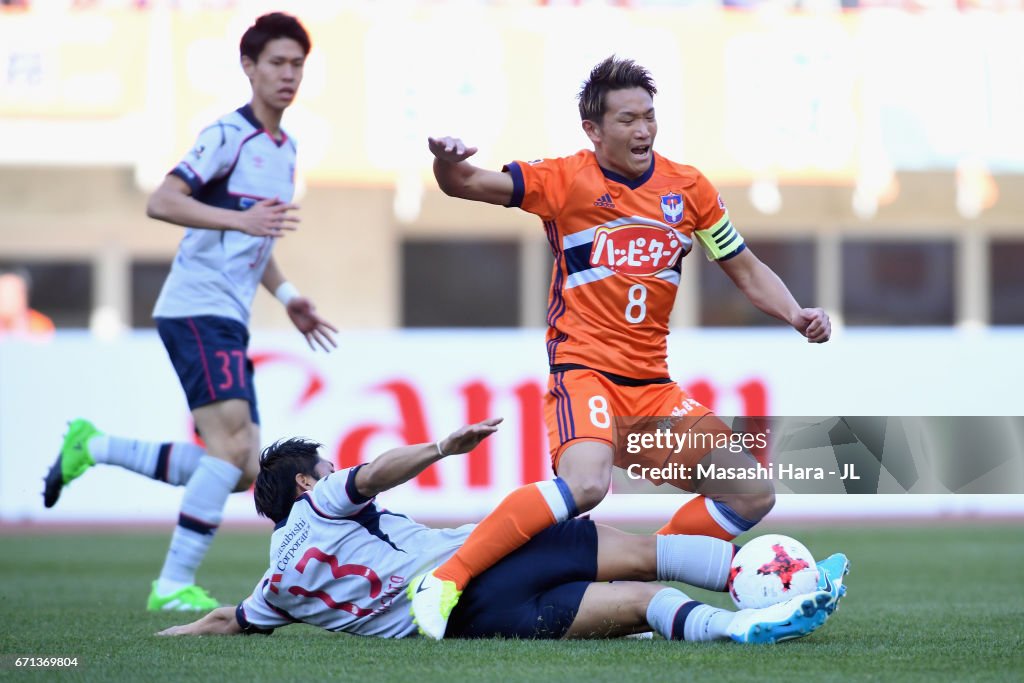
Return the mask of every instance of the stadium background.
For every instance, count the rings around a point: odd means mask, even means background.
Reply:
[[[550,260],[537,220],[518,212],[447,199],[433,186],[425,136],[452,133],[480,146],[479,163],[489,166],[584,148],[573,96],[589,67],[613,51],[648,65],[658,82],[659,152],[700,167],[719,186],[737,226],[804,303],[828,308],[836,329],[831,343],[813,347],[749,307],[719,270],[694,253],[685,262],[669,353],[673,375],[721,414],[994,416],[1019,457],[1000,473],[1008,490],[1020,491],[1024,320],[1024,60],[1024,10],[1019,0],[689,0],[244,3],[236,0],[1,0],[0,13],[0,267],[27,267],[33,276],[32,305],[57,322],[53,339],[0,339],[0,681],[19,655],[79,657],[61,680],[276,680],[487,681],[677,681],[694,673],[707,680],[1000,681],[1024,678],[1023,495],[782,495],[772,516],[751,533],[789,532],[821,556],[841,549],[851,557],[850,593],[836,618],[811,638],[769,649],[643,641],[553,643],[372,641],[292,626],[271,638],[170,640],[150,636],[185,617],[142,612],[142,601],[163,557],[182,492],[111,468],[96,468],[65,491],[57,508],[44,510],[38,493],[68,418],[84,415],[113,433],[163,440],[191,439],[189,414],[148,315],[182,232],[144,217],[145,197],[209,121],[246,101],[248,89],[237,63],[237,38],[256,15],[283,6],[303,19],[315,41],[304,83],[284,125],[299,142],[303,229],[276,246],[282,269],[343,331],[336,354],[311,354],[271,296],[257,294],[253,322],[264,441],[296,433],[318,439],[344,465],[400,443],[430,440],[468,420],[501,413],[508,421],[487,447],[393,493],[384,504],[422,519],[448,523],[477,518],[514,484],[548,476],[539,404],[545,380],[542,338]],[[198,580],[224,602],[241,599],[264,568],[268,525],[255,517],[250,496],[235,495]],[[682,497],[611,495],[594,514],[637,531],[653,530]],[[731,607],[726,596],[685,589],[700,600]],[[965,459],[978,450],[959,442]]]
[[[834,340],[811,348],[748,305],[719,270],[692,254],[683,271],[669,354],[674,376],[722,414],[829,415],[1019,415],[1024,311],[1024,61],[1013,37],[1024,33],[1020,3],[878,3],[853,11],[826,3],[721,8],[713,2],[496,2],[289,3],[314,37],[305,80],[284,125],[299,142],[302,229],[275,247],[283,270],[343,332],[338,353],[309,354],[272,297],[258,294],[252,322],[265,441],[298,433],[321,441],[345,465],[405,441],[431,440],[466,421],[500,413],[508,418],[502,434],[470,459],[449,461],[389,501],[395,508],[436,520],[472,519],[487,510],[509,486],[547,476],[539,400],[545,378],[541,341],[551,258],[537,221],[525,213],[446,199],[433,185],[425,136],[452,133],[481,148],[477,163],[496,168],[506,161],[565,154],[585,146],[573,97],[589,67],[612,52],[639,59],[657,78],[660,152],[701,168],[718,186],[748,241],[807,305],[822,305],[834,316]],[[42,511],[37,489],[67,419],[84,414],[112,433],[166,440],[190,438],[189,417],[148,315],[181,233],[144,217],[145,197],[209,121],[246,101],[249,89],[237,64],[237,37],[268,2],[36,2],[0,11],[0,56],[5,66],[0,101],[1,266],[26,266],[33,275],[32,304],[58,324],[52,340],[0,339],[0,522],[171,520],[181,493],[104,467],[71,488],[54,511]],[[1020,515],[1022,496],[785,497],[774,514],[780,519],[814,517]],[[663,515],[669,500],[611,497],[597,514],[649,523]],[[230,521],[256,520],[247,496],[234,496],[227,512]]]

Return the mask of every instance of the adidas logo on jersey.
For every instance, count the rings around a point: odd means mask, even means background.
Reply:
[[[594,202],[594,206],[602,208],[615,208],[615,205],[609,193],[606,193],[601,196]]]

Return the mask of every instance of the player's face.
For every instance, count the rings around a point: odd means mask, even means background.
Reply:
[[[323,459],[320,460],[313,470],[317,481],[329,475],[335,471],[335,467],[333,463]]]
[[[270,109],[283,110],[291,104],[296,95],[303,76],[304,63],[306,56],[300,44],[289,38],[278,38],[268,42],[259,56],[256,62],[243,57],[242,61],[244,71],[251,81],[254,99],[258,99]]]
[[[605,113],[600,123],[585,121],[584,128],[594,145],[599,162],[604,168],[629,178],[639,177],[649,169],[653,156],[653,144],[658,129],[651,95],[643,87],[610,91],[605,96]]]

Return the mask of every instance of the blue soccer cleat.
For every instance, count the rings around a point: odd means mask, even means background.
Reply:
[[[832,593],[834,597],[826,608],[830,615],[838,608],[840,599],[845,596],[847,589],[844,580],[849,571],[849,561],[845,554],[835,553],[817,564],[819,572],[818,590]]]
[[[798,638],[808,635],[822,626],[829,617],[828,605],[834,600],[834,593],[826,591],[818,591],[793,598],[762,609],[747,609],[737,612],[728,626],[728,635],[734,642],[750,644],[769,644]]]

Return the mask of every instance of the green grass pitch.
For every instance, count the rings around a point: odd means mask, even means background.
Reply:
[[[18,530],[0,536],[0,681],[287,681],[352,680],[366,683],[409,682],[530,681],[639,683],[649,681],[909,681],[1024,680],[1024,531],[1019,524],[789,528],[765,526],[755,533],[782,532],[798,537],[819,557],[841,549],[851,558],[850,592],[839,610],[822,629],[803,640],[763,647],[631,640],[562,642],[381,640],[332,634],[305,626],[290,626],[269,637],[153,638],[153,632],[188,619],[181,615],[150,615],[143,608],[150,582],[157,574],[170,534],[136,531],[66,534]],[[200,573],[201,583],[223,601],[237,601],[246,595],[264,570],[268,534],[227,529],[218,537]],[[78,656],[77,669],[30,671],[12,668],[11,655]],[[731,606],[727,596],[688,590],[692,595],[721,606]]]

